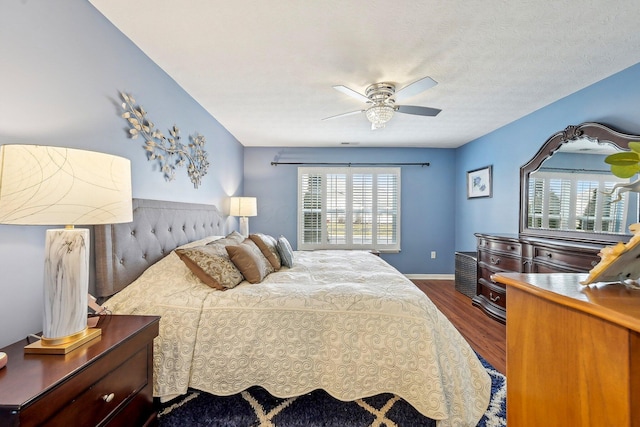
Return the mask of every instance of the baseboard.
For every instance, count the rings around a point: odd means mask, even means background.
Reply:
[[[421,280],[454,280],[456,275],[452,274],[405,274],[405,275],[408,279]]]

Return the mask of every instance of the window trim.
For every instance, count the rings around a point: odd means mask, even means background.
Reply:
[[[297,177],[298,181],[297,210],[297,250],[341,249],[350,250],[376,250],[389,253],[400,252],[401,244],[401,176],[402,168],[398,167],[316,167],[299,167]],[[303,202],[304,198],[302,180],[303,176],[311,174],[323,175],[321,197],[326,207],[327,185],[326,175],[337,174],[347,174],[347,191],[349,203],[345,208],[345,215],[352,217],[353,211],[353,193],[352,176],[359,174],[371,174],[375,176],[379,174],[394,174],[397,180],[396,189],[396,200],[397,210],[395,219],[396,227],[396,241],[392,244],[381,244],[375,243],[377,234],[377,213],[376,204],[378,193],[374,190],[372,195],[372,217],[371,222],[373,226],[371,244],[354,244],[353,241],[343,244],[317,243],[307,243],[303,242],[304,234]],[[352,235],[353,220],[345,223],[347,237]],[[322,208],[321,224],[327,224],[327,208]],[[320,228],[322,233],[321,242],[327,242],[327,227],[325,226]],[[373,179],[373,188],[377,187],[377,179]]]

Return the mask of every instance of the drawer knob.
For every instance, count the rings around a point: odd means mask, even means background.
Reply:
[[[111,394],[106,394],[102,396],[102,399],[107,403],[109,403],[114,399],[115,395],[114,393],[109,393]]]
[[[490,292],[490,296],[489,296],[491,301],[494,302],[498,302],[500,300],[500,296],[498,295],[494,297],[492,292]]]
[[[490,257],[490,262],[494,265],[498,265],[500,261],[500,259],[498,258]]]

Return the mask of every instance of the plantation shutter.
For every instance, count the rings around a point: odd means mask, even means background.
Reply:
[[[400,250],[400,168],[303,168],[298,169],[299,190],[298,227],[298,249],[372,249],[394,251]]]

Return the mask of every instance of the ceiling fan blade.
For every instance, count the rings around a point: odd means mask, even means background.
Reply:
[[[354,90],[342,85],[333,86],[334,89],[342,93],[355,98],[363,102],[370,102],[370,99],[368,98],[364,95]]]
[[[397,112],[408,114],[426,116],[434,116],[438,115],[441,111],[440,109],[418,106],[411,106],[404,105],[395,107]]]
[[[329,120],[333,119],[347,116],[360,113],[362,113],[366,110],[356,110],[358,111],[354,111],[340,114],[324,118],[321,120]]]
[[[408,85],[396,92],[395,97],[396,101],[398,101],[409,98],[418,94],[438,84],[437,82],[431,78],[427,76]]]

